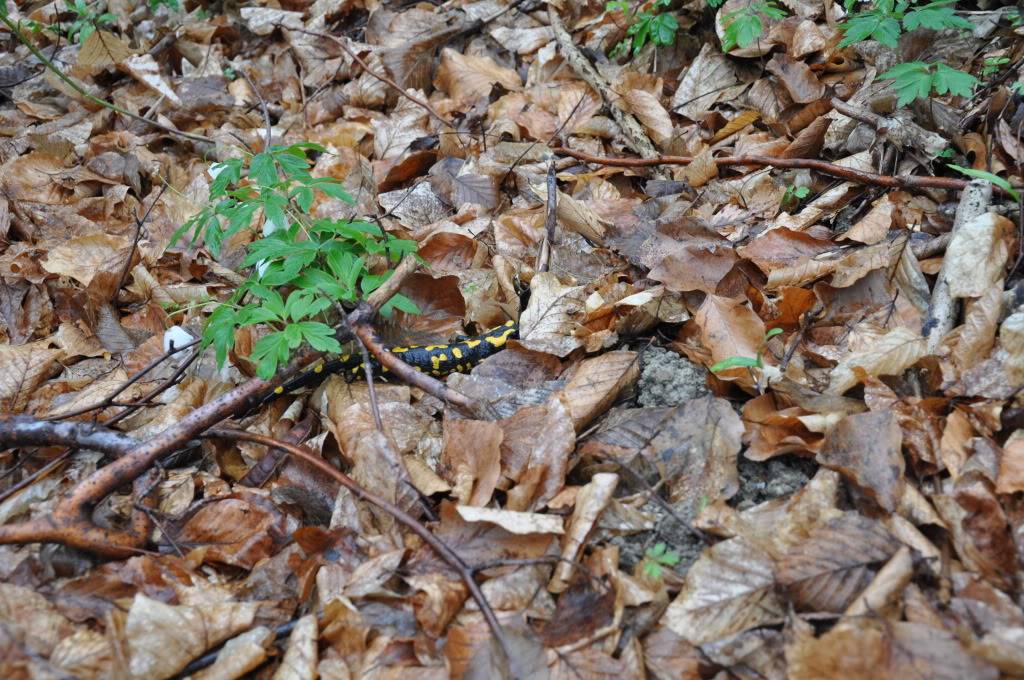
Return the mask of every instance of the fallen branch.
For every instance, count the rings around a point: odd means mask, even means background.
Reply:
[[[958,311],[956,299],[952,297],[947,277],[947,267],[950,263],[948,257],[943,262],[934,286],[927,320],[922,331],[927,340],[928,353],[933,353],[946,335],[953,329]],[[986,212],[991,200],[993,184],[982,180],[972,180],[962,193],[957,209],[951,234],[951,240],[956,239],[958,230],[976,217]]]
[[[712,159],[718,167],[747,166],[762,167],[766,166],[784,169],[810,169],[827,175],[862,184],[894,188],[921,189],[940,189],[961,192],[971,181],[958,178],[884,175],[853,169],[817,159],[795,158],[780,158],[757,155],[719,157]],[[585,162],[614,167],[648,167],[660,165],[687,165],[692,162],[692,158],[680,156],[659,156],[655,158],[620,158],[596,156],[564,147],[557,147],[552,150],[558,154],[572,157]],[[995,191],[1008,195],[1000,187],[995,187]]]
[[[454,551],[412,516],[379,496],[362,488],[350,477],[304,447],[275,439],[271,437],[239,430],[216,428],[209,431],[208,436],[241,441],[248,441],[283,450],[338,482],[359,499],[375,506],[388,513],[414,533],[436,552],[459,576],[466,586],[492,631],[507,659],[511,649],[505,637],[504,632],[485,596],[474,578],[475,569],[469,565]]]
[[[659,155],[646,132],[634,116],[620,107],[610,86],[574,43],[554,6],[549,6],[548,11],[549,22],[553,30],[555,39],[563,56],[572,69],[601,97],[604,104],[634,150],[646,159],[658,159]]]

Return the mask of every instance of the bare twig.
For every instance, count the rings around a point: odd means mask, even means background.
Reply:
[[[537,260],[536,271],[543,272],[548,271],[552,246],[553,246],[557,221],[557,187],[554,157],[549,162],[546,180],[546,187],[547,191],[546,204],[545,234]]]
[[[414,533],[428,545],[460,576],[480,610],[507,658],[510,651],[503,629],[474,577],[474,570],[456,553],[415,518],[379,496],[362,488],[349,476],[338,470],[306,448],[263,435],[237,430],[222,428],[214,428],[208,432],[209,436],[218,437],[234,440],[250,441],[282,449],[338,482],[359,499],[375,506],[388,513]]]
[[[253,80],[243,68],[239,70],[257,99],[260,106],[265,126],[265,131],[264,152],[269,151],[273,140],[273,131],[267,103]]]
[[[895,188],[962,190],[969,184],[968,180],[944,177],[898,176],[882,175],[846,167],[817,159],[795,158],[780,158],[757,155],[722,156],[712,159],[718,167],[745,166],[767,166],[785,169],[810,169],[831,176],[863,184]],[[646,167],[658,165],[687,165],[693,160],[689,157],[673,156],[661,156],[654,158],[617,158],[596,156],[564,147],[556,147],[553,151],[585,162],[614,167]],[[1006,193],[1000,188],[995,186],[995,191]]]
[[[130,272],[132,263],[135,255],[145,222],[147,221],[152,211],[166,190],[167,186],[165,183],[161,187],[159,192],[141,219],[135,216],[136,228],[133,238],[132,248],[129,253],[117,285],[112,296],[115,298],[120,290],[124,287],[125,283]]]

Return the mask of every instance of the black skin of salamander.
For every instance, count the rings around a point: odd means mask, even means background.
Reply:
[[[466,372],[505,347],[508,340],[518,338],[518,325],[511,321],[473,337],[464,338],[450,344],[415,346],[398,346],[387,348],[406,363],[423,372],[436,377],[442,377],[454,372]],[[311,370],[287,382],[269,395],[268,399],[303,388],[317,386],[332,374],[342,375],[346,380],[362,379],[365,374],[360,354],[351,354],[328,361],[320,365],[318,370]],[[387,368],[383,369],[376,360],[370,357],[374,376],[387,375]]]

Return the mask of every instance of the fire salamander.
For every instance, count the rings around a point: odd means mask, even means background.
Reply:
[[[505,347],[509,339],[518,339],[518,324],[514,321],[509,321],[477,336],[460,340],[451,344],[443,344],[416,346],[392,346],[388,351],[399,356],[403,361],[418,370],[436,377],[442,377],[455,372],[467,372],[485,359]],[[334,373],[344,376],[347,380],[360,379],[365,375],[361,354],[345,354],[335,359],[320,363],[313,369],[277,387],[269,398],[305,387],[312,387],[321,383],[329,375]],[[374,375],[386,375],[389,369],[380,366],[376,360],[370,359]]]

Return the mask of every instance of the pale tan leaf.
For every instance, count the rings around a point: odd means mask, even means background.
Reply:
[[[892,375],[899,375],[927,354],[926,341],[919,334],[904,328],[897,328],[876,340],[869,348],[856,352],[852,352],[842,359],[832,372],[827,393],[838,395],[842,394],[859,382],[853,368],[862,368],[869,376]]]
[[[785,610],[774,590],[774,564],[768,556],[741,538],[733,538],[716,544],[704,552],[692,566],[686,576],[680,593],[667,610],[662,620],[674,632],[692,644],[701,645],[759,626],[783,616]]]
[[[868,586],[875,574],[873,566],[888,560],[900,546],[880,523],[853,512],[848,512],[812,531],[806,540],[790,548],[779,564],[778,581],[786,587],[798,606],[805,610],[840,613]]]
[[[79,78],[95,74],[110,66],[116,65],[121,63],[133,54],[131,47],[125,39],[103,30],[96,30],[89,35],[80,47],[75,66],[72,73]]]
[[[152,91],[163,97],[176,107],[181,107],[182,103],[175,91],[160,73],[160,67],[152,56],[148,54],[130,56],[121,62],[121,66],[133,77]]]
[[[586,295],[584,286],[563,286],[554,274],[543,272],[535,275],[531,282],[531,298],[520,319],[520,341],[527,348],[564,357],[584,343],[574,335],[585,317]]]
[[[595,418],[605,413],[609,407],[619,399],[623,393],[631,389],[638,379],[640,366],[637,353],[629,351],[613,351],[585,361],[578,366],[563,389],[577,431],[581,430]]]
[[[870,211],[856,223],[836,240],[853,240],[865,244],[875,244],[881,242],[885,237],[892,225],[893,220],[894,206],[887,195],[875,202]]]
[[[890,611],[897,602],[914,575],[914,560],[911,556],[911,550],[904,544],[877,573],[871,583],[844,612],[844,616],[866,616]]]
[[[691,163],[684,167],[682,171],[682,178],[694,187],[699,187],[703,186],[719,175],[717,165],[714,161],[710,147],[704,147],[701,151],[694,156]]]
[[[693,318],[701,330],[701,343],[711,351],[712,364],[733,357],[755,358],[765,337],[765,327],[763,322],[746,303],[714,295],[708,295]],[[749,381],[749,374],[745,370],[737,374],[742,381],[744,374]]]
[[[556,568],[548,588],[550,592],[561,592],[565,590],[574,571],[573,564],[576,560],[596,522],[611,500],[620,477],[615,473],[597,473],[577,494],[575,506],[568,530],[562,541],[561,560]]]
[[[999,470],[996,482],[996,492],[1002,494],[1009,494],[1024,491],[1024,430],[1014,430],[1003,446],[1003,454],[999,461]]]
[[[489,502],[500,476],[500,449],[503,437],[502,429],[494,422],[465,419],[454,419],[446,418],[443,424],[443,447],[441,459],[441,472],[454,487],[456,497],[461,505],[482,506]]]
[[[837,260],[837,266],[830,282],[832,286],[839,288],[850,286],[863,278],[875,270],[888,270],[896,265],[906,246],[907,235],[902,233],[899,237],[883,242],[847,251]]]
[[[459,103],[468,104],[488,95],[495,84],[501,84],[505,89],[514,91],[522,88],[522,80],[514,70],[499,66],[489,57],[463,54],[450,48],[445,48],[442,53],[435,83],[438,88],[446,92]]]
[[[181,671],[190,661],[216,645],[251,626],[258,607],[256,602],[207,602],[199,606],[173,606],[152,599],[142,594],[136,594],[127,616],[124,632],[129,658],[129,667],[134,677],[167,678]]]
[[[558,493],[564,485],[569,458],[575,447],[575,432],[568,409],[561,399],[554,398],[541,405],[521,408],[514,415],[498,422],[504,432],[501,444],[502,460],[502,473],[518,485],[508,492],[507,508],[513,510],[531,510],[541,507]]]
[[[83,678],[100,678],[113,677],[119,660],[115,649],[110,638],[97,631],[86,629],[81,629],[61,639],[54,649],[49,659],[50,665],[66,673],[68,677]]]
[[[34,389],[51,375],[55,369],[59,369],[57,362],[63,358],[65,352],[60,349],[50,349],[48,339],[27,344],[14,346],[5,344],[0,346],[0,412],[9,414],[23,411]]]
[[[725,139],[742,130],[757,121],[761,115],[759,111],[753,110],[746,110],[739,113],[727,122],[725,126],[718,130],[712,138],[710,142],[712,145]]]
[[[212,665],[192,675],[195,680],[232,680],[244,676],[264,663],[276,637],[275,632],[265,626],[259,626],[242,633],[226,642]]]
[[[456,509],[462,519],[469,523],[478,522],[484,522],[497,525],[513,534],[525,535],[530,534],[564,534],[563,520],[560,516],[547,514],[504,510],[490,508],[467,506],[457,506]]]
[[[558,200],[556,208],[557,219],[562,226],[571,231],[577,233],[595,243],[602,243],[607,224],[594,210],[585,203],[574,198],[562,192],[558,192]],[[541,195],[546,197],[546,189],[541,191]]]
[[[953,297],[980,297],[1002,278],[1009,252],[1007,245],[1008,238],[1015,228],[1012,221],[995,213],[987,212],[967,222],[955,231],[946,251],[943,271]]]
[[[655,144],[660,147],[664,147],[673,137],[673,126],[669,114],[656,96],[650,92],[640,89],[630,89],[624,93],[623,98],[626,105],[644,127]]]
[[[0,620],[9,633],[34,653],[48,656],[61,640],[75,631],[75,626],[63,616],[56,609],[46,598],[31,589],[7,583],[0,583]]]
[[[995,343],[995,338],[1003,308],[1002,281],[995,285],[991,286],[979,297],[967,300],[964,307],[964,320],[956,340],[956,344],[951,353],[951,357],[961,373],[973,367],[988,357]]]
[[[123,270],[131,248],[131,243],[127,238],[103,233],[97,233],[71,239],[51,249],[41,265],[46,272],[67,276],[78,281],[84,286],[88,286],[96,275],[102,272],[114,274]]]
[[[729,96],[729,90],[740,82],[733,65],[719,50],[709,42],[705,42],[697,56],[681,79],[671,102],[672,110],[694,121],[700,121],[707,112],[720,100]]]

